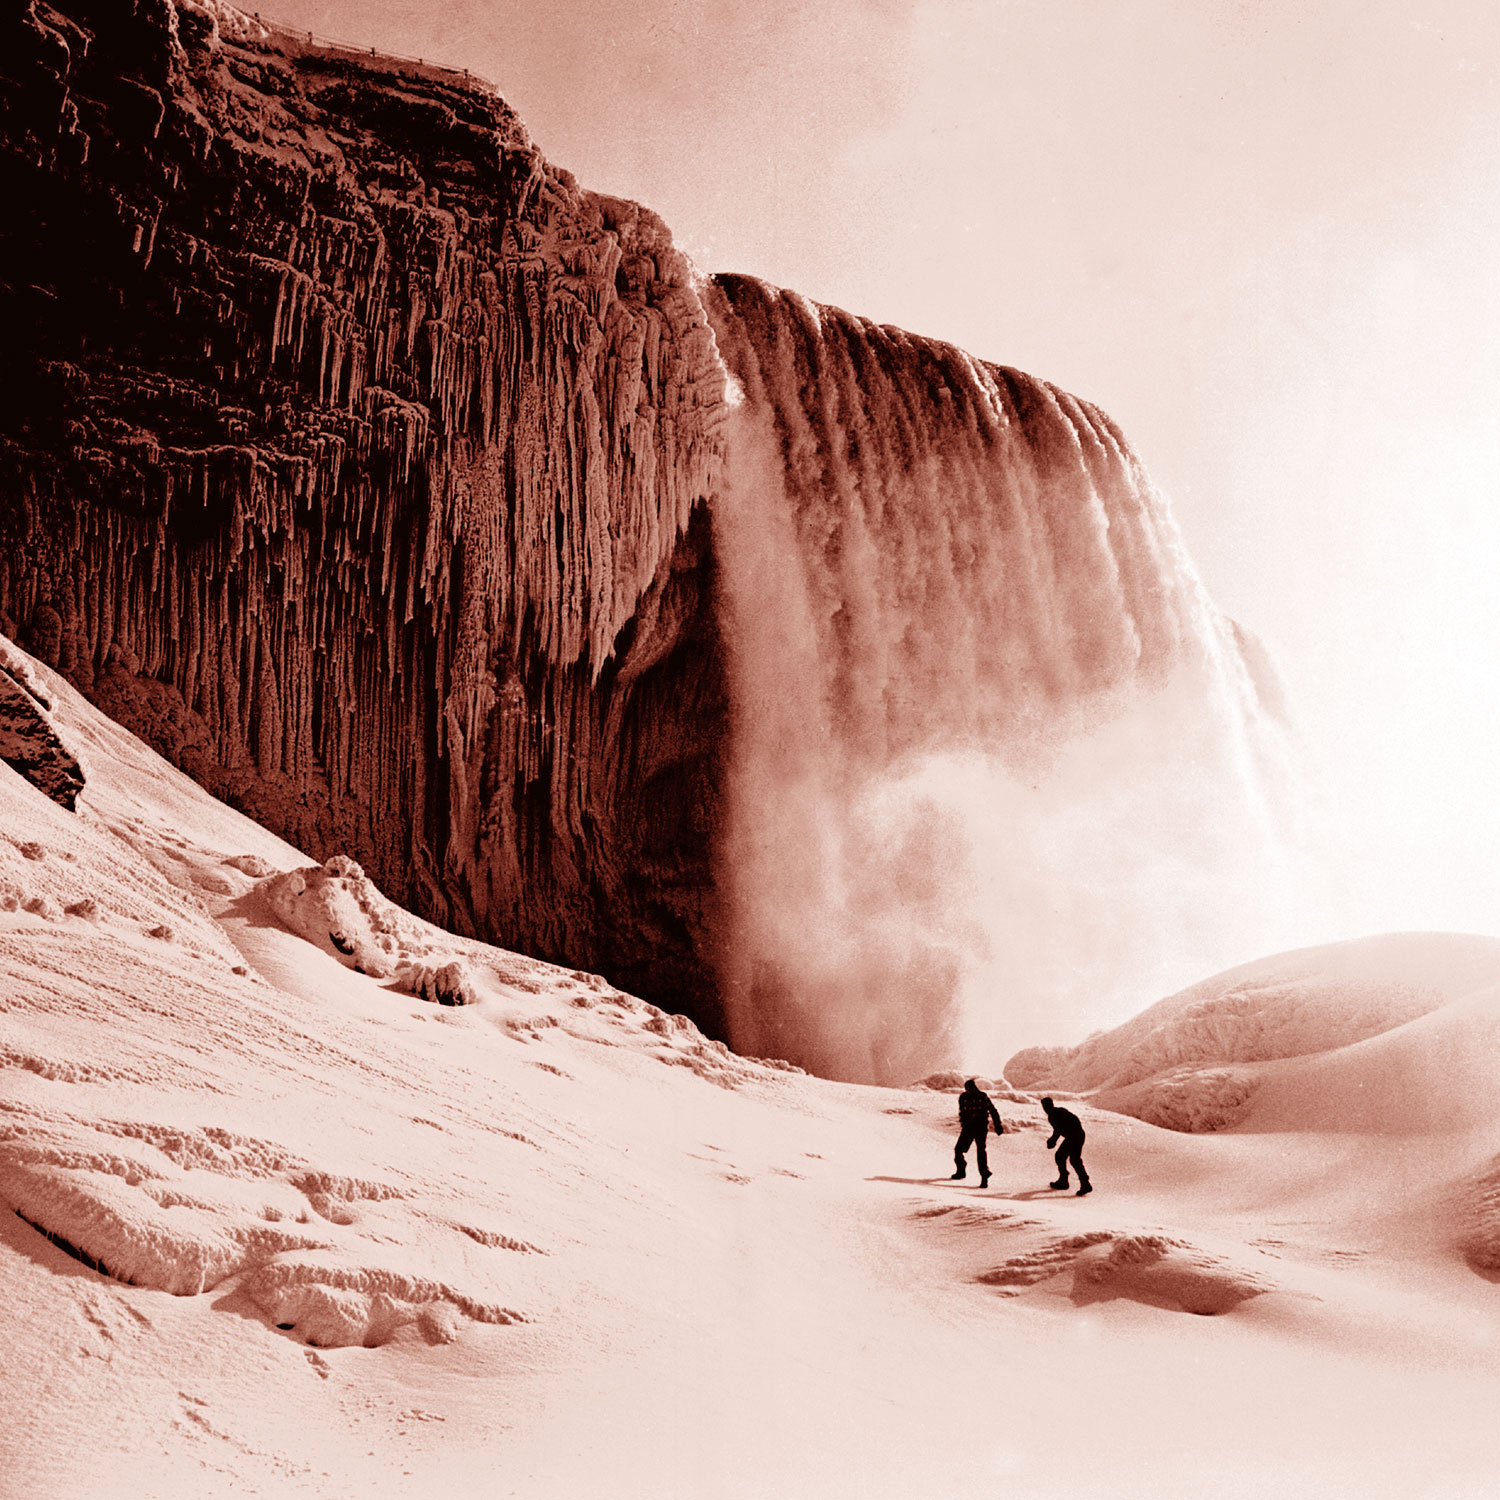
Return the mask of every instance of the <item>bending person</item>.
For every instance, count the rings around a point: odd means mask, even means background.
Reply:
[[[1078,1197],[1091,1193],[1091,1183],[1080,1156],[1085,1139],[1085,1130],[1078,1116],[1066,1109],[1055,1105],[1050,1097],[1042,1097],[1041,1104],[1053,1131],[1047,1142],[1047,1149],[1057,1146],[1055,1156],[1059,1177],[1049,1185],[1054,1189],[1067,1189],[1069,1185],[1069,1162],[1076,1170],[1079,1180]]]
[[[958,1111],[961,1130],[954,1152],[956,1168],[951,1180],[965,1179],[967,1170],[966,1153],[971,1143],[975,1146],[981,1188],[987,1185],[990,1175],[987,1160],[986,1143],[989,1123],[992,1119],[997,1133],[1004,1133],[1004,1126],[989,1096],[978,1088],[975,1080],[969,1079],[959,1097]]]

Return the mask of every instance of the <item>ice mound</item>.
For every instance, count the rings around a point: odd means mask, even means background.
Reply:
[[[317,1253],[280,1257],[253,1270],[240,1282],[238,1290],[277,1327],[297,1334],[313,1347],[376,1346],[387,1342],[406,1326],[414,1324],[430,1343],[450,1343],[457,1336],[464,1318],[481,1323],[504,1325],[527,1321],[520,1313],[496,1303],[479,1300],[446,1283],[390,1267],[340,1265]]]
[[[995,1288],[1005,1295],[1017,1295],[1024,1290],[1072,1268],[1083,1252],[1101,1244],[1110,1244],[1114,1238],[1108,1230],[1100,1230],[1053,1238],[1032,1249],[1010,1257],[998,1265],[980,1274],[977,1278],[981,1283]]]
[[[1473,1270],[1491,1280],[1500,1281],[1500,1157],[1496,1157],[1486,1170],[1480,1174],[1469,1195],[1468,1209],[1469,1227],[1460,1242],[1460,1248],[1467,1262]]]
[[[211,1289],[232,1274],[282,1251],[327,1243],[311,1231],[297,1228],[299,1217],[310,1222],[307,1206],[287,1183],[276,1187],[267,1176],[248,1194],[242,1187],[256,1175],[228,1176],[187,1160],[187,1166],[151,1140],[148,1128],[120,1126],[116,1135],[97,1125],[37,1113],[11,1120],[0,1143],[0,1200],[63,1249],[115,1279],[180,1295],[195,1295]]]
[[[1307,1055],[1344,1047],[1399,1027],[1462,995],[1500,980],[1500,940],[1453,934],[1397,934],[1280,954],[1225,972],[1157,1003],[1125,1024],[1072,1047],[1031,1048],[1016,1054],[1005,1066],[1006,1077],[1019,1088],[1057,1088],[1080,1092],[1123,1089],[1170,1072],[1176,1082],[1157,1091],[1148,1107],[1166,1115],[1212,1113],[1242,1085],[1232,1072],[1194,1079],[1193,1072]]]
[[[665,1012],[651,1004],[623,994],[617,994],[614,1002],[626,1012],[628,1036],[637,1027],[649,1055],[666,1064],[684,1068],[717,1087],[733,1089],[752,1078],[761,1077],[766,1069],[785,1074],[802,1075],[803,1069],[782,1059],[742,1057],[721,1041],[706,1037],[689,1017]]]
[[[1012,1059],[1007,1071],[1034,1087],[1060,1087],[1085,1093],[1092,1104],[1166,1128],[1194,1133],[1227,1129],[1368,1131],[1383,1134],[1487,1130],[1500,1114],[1500,1092],[1490,1060],[1500,1042],[1500,939],[1450,934],[1399,934],[1283,954],[1216,977],[1152,1007],[1136,1019],[1073,1048],[1032,1049]]]
[[[85,1121],[43,1111],[11,1108],[0,1131],[0,1202],[70,1257],[115,1280],[180,1296],[220,1292],[242,1294],[268,1321],[318,1346],[383,1343],[410,1324],[433,1342],[450,1342],[464,1319],[495,1324],[524,1321],[523,1315],[499,1302],[470,1266],[463,1246],[475,1233],[409,1201],[409,1192],[398,1185],[323,1172],[272,1141],[246,1138],[212,1126],[195,1129],[141,1122]],[[421,1271],[396,1264],[420,1245]],[[492,1243],[530,1249],[525,1243],[497,1234]]]
[[[978,1087],[996,1100],[1019,1103],[1033,1103],[1033,1096],[1016,1091],[1003,1074],[992,1078],[960,1071],[947,1070],[929,1074],[911,1087],[944,1093],[957,1092],[963,1088],[968,1078],[973,1077]]]
[[[1062,1236],[1052,1235],[977,1276],[977,1281],[1011,1297],[1056,1278],[1071,1274],[1069,1296],[1079,1305],[1115,1298],[1126,1298],[1170,1310],[1202,1315],[1227,1313],[1251,1298],[1277,1289],[1277,1283],[1259,1270],[1180,1239],[1157,1232],[1100,1229]],[[1023,1231],[1040,1227],[1035,1221],[1021,1221],[1008,1227]]]
[[[1377,1137],[1449,1136],[1466,1139],[1483,1158],[1500,1148],[1500,1076],[1494,1062],[1500,1055],[1500,985],[1492,985],[1448,1000],[1432,1012],[1370,1038],[1330,1051],[1263,1065],[1247,1129],[1369,1133]]]
[[[1254,1067],[1175,1068],[1154,1077],[1116,1089],[1101,1090],[1091,1098],[1096,1106],[1127,1114],[1162,1128],[1188,1133],[1204,1133],[1220,1131],[1241,1123],[1247,1116],[1260,1080]]]
[[[437,964],[406,962],[398,967],[395,978],[400,989],[428,1001],[444,1005],[466,1005],[475,1003],[479,998],[470,968],[459,959]]]
[[[415,946],[426,947],[417,923],[381,894],[359,864],[343,855],[335,855],[322,866],[299,869],[266,878],[260,887],[277,918],[287,927],[357,971],[378,978],[391,977]]]
[[[1154,1233],[1136,1233],[1114,1239],[1107,1249],[1091,1250],[1080,1257],[1074,1271],[1072,1300],[1080,1304],[1121,1297],[1176,1311],[1211,1317],[1228,1312],[1248,1300],[1276,1289],[1276,1284],[1265,1276],[1176,1238]]]
[[[265,876],[258,887],[279,922],[355,971],[376,979],[391,979],[397,989],[433,1003],[451,1006],[474,1004],[480,999],[474,963],[454,951],[466,945],[441,932],[389,901],[353,859],[337,854],[323,864]],[[232,861],[244,873],[266,875],[260,861]]]

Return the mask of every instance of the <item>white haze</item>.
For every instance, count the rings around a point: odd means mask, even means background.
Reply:
[[[1214,970],[1256,955],[1271,932],[1288,945],[1314,939],[1324,907],[1305,858],[1309,819],[1284,728],[1264,713],[1225,623],[1212,611],[1150,487],[1129,502],[1093,493],[1089,523],[1060,540],[1045,520],[1056,497],[1018,480],[1031,530],[1006,522],[1006,485],[986,469],[983,452],[952,444],[941,474],[882,470],[872,432],[857,422],[845,436],[859,463],[821,452],[820,488],[800,488],[761,411],[737,412],[729,478],[717,515],[737,712],[729,845],[724,863],[735,931],[728,976],[731,1040],[743,1051],[788,1056],[829,1076],[896,1081],[955,1064],[996,1073],[1013,1050],[1038,1040],[1072,1040]],[[1130,611],[1104,612],[1089,590],[1074,596],[1067,562],[1084,571],[1091,556],[1105,556],[1125,598],[1151,598],[1157,613],[1139,628],[1169,632],[1165,681],[1132,676],[1015,714],[1041,677],[1082,678],[1078,631],[1135,629]],[[944,542],[979,519],[995,555],[984,563]],[[796,365],[766,358],[756,369],[771,387]],[[1034,598],[1035,618],[1011,620],[1017,590]],[[826,400],[843,373],[831,356],[820,370]],[[882,386],[862,390],[879,426]],[[888,486],[901,520],[873,495]],[[1121,540],[1136,525],[1152,544]]]
[[[1046,766],[1020,772],[1001,756],[966,748],[922,757],[883,774],[844,783],[836,747],[786,780],[774,781],[763,764],[744,768],[752,831],[736,850],[735,886],[746,953],[794,976],[793,1002],[802,1013],[783,1032],[763,1031],[752,1046],[793,1052],[827,1075],[866,1078],[914,1077],[946,1064],[997,1074],[1009,1055],[1035,1040],[1074,1041],[1217,968],[1254,954],[1267,932],[1286,933],[1291,944],[1312,940],[1323,910],[1294,845],[1275,834],[1267,808],[1225,789],[1225,743],[1214,744],[1197,693],[1166,691],[1142,698],[1111,723],[1065,745]]]

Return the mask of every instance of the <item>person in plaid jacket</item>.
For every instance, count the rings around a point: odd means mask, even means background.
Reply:
[[[956,1168],[951,1180],[965,1179],[967,1171],[966,1154],[971,1143],[975,1146],[981,1189],[987,1185],[990,1175],[987,1160],[986,1143],[989,1123],[992,1119],[997,1133],[1004,1133],[1004,1126],[989,1096],[979,1089],[975,1080],[969,1078],[959,1096],[958,1111],[961,1130],[954,1152]]]

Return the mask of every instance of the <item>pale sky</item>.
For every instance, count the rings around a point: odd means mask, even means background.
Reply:
[[[1327,937],[1411,926],[1500,932],[1500,140],[1500,5],[1480,0],[743,0],[268,0],[264,13],[335,38],[465,66],[497,83],[549,157],[589,185],[654,207],[702,269],[744,271],[1046,377],[1101,405],[1120,421],[1171,501],[1213,597],[1267,641],[1286,680],[1310,758],[1326,767],[1330,836],[1345,860]]]

